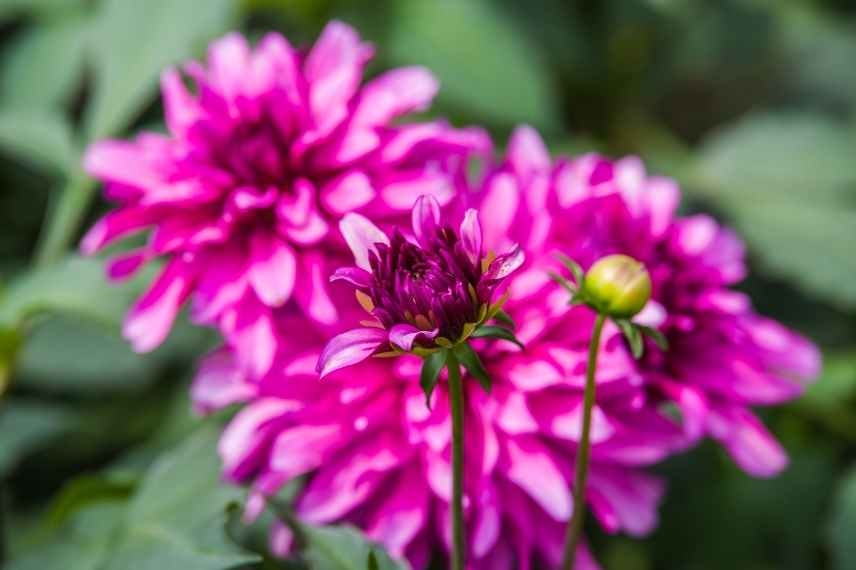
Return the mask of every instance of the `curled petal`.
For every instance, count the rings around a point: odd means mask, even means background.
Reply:
[[[481,258],[482,238],[482,232],[479,220],[478,213],[475,209],[468,209],[460,226],[460,233],[463,246],[471,262],[475,263]]]
[[[440,222],[440,206],[437,200],[433,196],[427,195],[422,195],[415,202],[412,212],[412,225],[414,233],[419,243],[428,248],[430,240],[436,233],[438,225]]]
[[[433,340],[439,333],[438,327],[430,331],[418,329],[412,325],[406,324],[395,324],[389,331],[389,341],[406,351],[410,351],[413,347],[415,341],[421,338],[428,340]]]
[[[508,276],[519,268],[525,262],[525,255],[523,251],[519,246],[515,244],[511,251],[505,254],[498,256],[490,265],[484,277],[488,280],[501,280]]]
[[[344,267],[336,270],[330,278],[330,282],[341,281],[339,280],[345,281],[358,288],[368,288],[371,284],[372,277],[370,273],[358,267]]]
[[[322,378],[336,370],[356,364],[368,358],[384,343],[388,340],[388,332],[382,329],[374,328],[358,328],[342,333],[330,340],[321,353],[316,369]]]
[[[349,213],[339,222],[340,230],[346,242],[353,253],[357,266],[367,271],[371,269],[369,262],[369,252],[376,251],[376,244],[380,243],[389,244],[389,240],[386,234],[365,217],[354,213]]]
[[[249,267],[249,279],[260,299],[267,305],[273,307],[281,306],[290,298],[294,288],[296,273],[296,258],[293,250],[284,242],[274,235],[266,232],[257,232],[251,237],[250,248],[252,257]]]

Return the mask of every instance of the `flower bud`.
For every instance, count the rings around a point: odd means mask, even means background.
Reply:
[[[583,288],[586,300],[597,310],[615,318],[630,318],[642,310],[651,296],[651,282],[650,277],[643,264],[626,255],[617,254],[607,256],[595,262],[585,275]]]

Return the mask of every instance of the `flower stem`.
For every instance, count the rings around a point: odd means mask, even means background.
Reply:
[[[569,525],[565,541],[562,570],[573,570],[576,550],[580,539],[585,513],[585,491],[590,455],[590,433],[592,410],[595,399],[595,373],[602,329],[607,316],[599,312],[595,322],[589,348],[584,397],[584,406],[582,432],[577,456],[575,478],[573,490],[574,503],[571,521]]]
[[[448,372],[449,389],[452,418],[452,444],[453,466],[452,512],[453,536],[452,570],[463,570],[465,557],[465,537],[463,511],[463,391],[458,360],[451,349],[448,353],[446,364]]]

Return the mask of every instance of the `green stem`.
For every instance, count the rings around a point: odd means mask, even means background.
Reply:
[[[448,374],[450,401],[452,416],[452,444],[453,466],[452,512],[453,536],[452,570],[463,570],[465,557],[465,537],[463,511],[463,392],[459,364],[457,358],[449,349],[446,363]]]
[[[37,245],[36,258],[36,263],[43,266],[54,262],[63,257],[76,235],[94,197],[96,185],[94,181],[81,172],[75,172],[50,207]]]
[[[589,348],[584,397],[584,406],[582,432],[577,457],[574,487],[572,488],[574,503],[571,522],[568,527],[564,549],[562,570],[572,570],[574,565],[576,549],[580,539],[585,513],[585,491],[590,455],[590,433],[592,410],[595,400],[595,375],[601,335],[606,318],[605,314],[598,314],[594,326]]]

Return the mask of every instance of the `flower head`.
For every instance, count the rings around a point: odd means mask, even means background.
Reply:
[[[256,375],[265,374],[275,357],[271,348],[282,342],[274,336],[274,312],[294,301],[313,326],[335,327],[338,315],[328,289],[330,255],[344,248],[332,229],[345,213],[360,210],[380,220],[406,216],[418,195],[431,194],[443,205],[451,199],[462,180],[464,162],[470,153],[489,149],[489,141],[481,130],[456,130],[439,121],[396,125],[397,117],[426,109],[437,90],[437,82],[425,68],[413,67],[389,71],[361,86],[363,69],[374,52],[348,25],[332,21],[308,51],[295,49],[279,34],[267,34],[254,50],[240,34],[228,35],[210,45],[207,66],[193,61],[185,66],[186,75],[196,84],[192,93],[177,69],[166,70],[161,81],[168,134],[144,133],[133,141],[101,141],[89,148],[84,162],[88,173],[106,183],[106,195],[120,206],[100,220],[83,239],[82,250],[89,255],[128,234],[151,229],[147,244],[112,261],[108,272],[115,280],[130,275],[145,262],[162,256],[167,262],[161,274],[129,314],[123,331],[138,351],[151,350],[164,340],[181,305],[192,296],[192,318],[198,323],[216,325],[238,350],[246,368]]]
[[[494,212],[483,224],[487,246],[497,247],[511,240],[520,241],[527,253],[527,264],[511,279],[508,312],[519,311],[517,334],[529,347],[559,319],[572,323],[571,315],[590,310],[585,306],[568,307],[566,292],[547,275],[562,268],[556,254],[568,255],[589,271],[598,259],[614,254],[628,255],[644,264],[651,279],[651,297],[634,321],[656,329],[668,339],[669,351],[661,351],[650,339],[643,359],[635,365],[651,399],[676,405],[689,444],[707,435],[721,442],[741,467],[755,476],[771,476],[784,469],[788,456],[750,408],[754,406],[774,405],[800,396],[806,383],[817,376],[820,364],[819,352],[811,342],[778,323],[755,313],[747,296],[731,287],[746,275],[743,244],[736,235],[707,216],[678,217],[676,213],[681,194],[673,180],[647,175],[641,160],[632,157],[614,161],[593,154],[552,162],[538,134],[526,127],[517,130],[510,141],[507,160],[490,173],[479,196],[481,206]]]
[[[330,279],[334,281],[342,280],[353,286],[361,303],[374,319],[363,328],[350,330],[332,339],[323,352],[317,370],[324,376],[340,368],[351,365],[379,352],[428,354],[433,350],[452,347],[467,340],[485,321],[493,317],[502,305],[495,300],[497,288],[524,262],[524,254],[518,246],[499,256],[484,256],[482,249],[482,234],[477,211],[471,208],[465,213],[458,232],[441,223],[440,205],[432,196],[422,196],[417,200],[412,213],[412,227],[415,241],[410,241],[396,228],[391,239],[368,220],[358,214],[349,214],[340,222],[342,233],[353,251],[357,266],[338,269]]]

